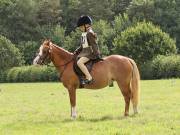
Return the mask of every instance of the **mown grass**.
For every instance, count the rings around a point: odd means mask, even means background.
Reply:
[[[130,117],[123,117],[124,109],[124,100],[116,84],[112,89],[108,87],[98,91],[90,90],[77,90],[77,101],[78,117],[75,121],[70,118],[70,109],[68,93],[61,83],[30,83],[0,84],[0,135],[180,135],[180,80],[158,80],[154,81],[141,81],[141,93],[140,114],[133,116],[133,111],[131,107],[130,112]]]

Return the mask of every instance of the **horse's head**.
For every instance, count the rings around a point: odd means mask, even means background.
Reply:
[[[45,61],[49,59],[50,58],[51,48],[52,50],[51,46],[52,42],[49,40],[45,40],[42,45],[41,45],[37,54],[37,55],[33,61],[33,64],[36,65],[43,65]]]

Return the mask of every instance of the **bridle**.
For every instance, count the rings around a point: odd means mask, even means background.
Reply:
[[[40,54],[36,55],[40,57],[39,58],[41,62],[40,64],[43,65],[45,65],[49,67],[56,67],[53,65],[54,66],[47,64],[49,63],[45,63],[46,58],[47,60],[48,54],[51,58],[52,56],[52,43],[47,51],[48,52],[44,55],[46,56],[41,56]],[[68,64],[72,62],[75,58],[73,55],[73,58],[63,64],[62,64],[57,67],[64,67],[60,75],[60,81],[66,68]]]

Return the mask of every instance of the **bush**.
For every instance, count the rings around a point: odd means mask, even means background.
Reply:
[[[36,54],[36,52],[40,46],[37,42],[33,41],[29,41],[25,42],[20,42],[17,47],[18,47],[20,51],[23,55],[25,62],[26,65],[31,65]]]
[[[9,68],[16,66],[19,66],[23,64],[24,62],[23,57],[22,59],[22,55],[19,50],[19,49],[15,47],[15,45],[11,43],[11,41],[0,35],[0,72],[3,72]]]
[[[77,30],[76,31],[72,31],[69,35],[65,37],[65,39],[64,43],[63,48],[71,52],[74,52],[76,49],[77,48],[80,46],[80,42],[81,32]]]
[[[142,69],[143,69],[141,75],[144,79],[154,79],[171,78],[180,78],[180,55],[176,55],[166,56],[161,55],[157,56],[157,57],[153,59],[153,61],[147,63]]]
[[[152,61],[153,79],[154,78],[158,79],[161,78],[169,78],[176,77],[174,78],[180,77],[180,55],[175,55],[169,56],[165,57],[167,56],[160,56],[162,55],[159,56]]]
[[[99,21],[94,23],[93,25],[93,29],[96,34],[97,32],[98,44],[99,48],[101,53],[103,54],[101,55],[109,55],[110,51],[110,50],[112,47],[112,41],[111,37],[115,34],[115,32],[108,22],[103,20],[99,20]]]
[[[57,73],[55,68],[51,67],[43,66],[44,67],[29,66],[25,66],[23,67],[15,67],[11,69],[7,72],[7,76],[6,78],[7,82],[41,82],[54,81],[58,81],[58,73]]]
[[[170,36],[176,39],[176,43],[179,53],[180,53],[180,32],[180,24],[179,26],[180,15],[179,17],[180,11],[179,9],[180,5],[180,1],[178,0],[138,0],[133,0],[128,8],[127,12],[131,20],[137,20],[141,21],[145,19],[145,20],[153,22],[154,24],[158,24],[161,28],[164,31],[170,34]]]
[[[60,46],[62,46],[64,44],[65,34],[65,29],[62,27],[58,25],[53,26],[49,25],[42,25],[44,26],[40,26],[36,28],[39,33],[40,33],[41,37],[41,39],[51,39],[52,41],[53,42]]]
[[[137,25],[129,28],[124,31],[114,39],[114,43],[113,43],[115,47],[114,52],[123,55],[128,56],[134,59],[138,64],[138,65],[142,65],[146,63],[148,61],[150,61],[155,57],[160,54],[161,55],[165,55],[174,54],[177,52],[176,48],[175,41],[169,37],[169,35],[163,32],[162,31],[161,29],[155,26],[151,23],[141,22],[143,23],[137,23]]]

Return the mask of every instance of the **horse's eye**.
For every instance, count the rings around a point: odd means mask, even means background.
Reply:
[[[46,53],[48,51],[44,50],[43,49],[43,53]]]

